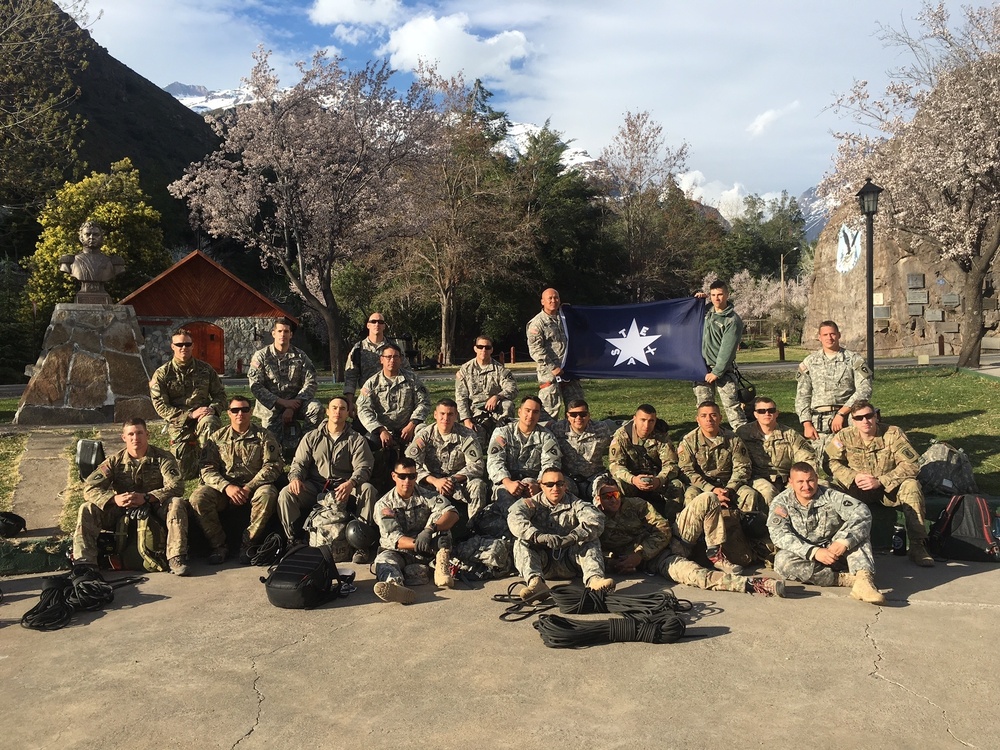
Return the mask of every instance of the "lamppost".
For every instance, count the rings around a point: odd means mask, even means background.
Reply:
[[[869,370],[874,375],[874,324],[873,301],[874,291],[873,248],[874,239],[873,230],[873,217],[877,213],[879,196],[883,189],[872,182],[871,178],[867,178],[865,184],[857,194],[861,210],[866,218],[867,240],[867,260],[866,264],[867,284],[866,313],[867,324],[866,357]]]

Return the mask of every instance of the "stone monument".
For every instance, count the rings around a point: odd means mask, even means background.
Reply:
[[[148,384],[152,370],[147,360],[142,333],[132,306],[113,304],[103,285],[124,270],[124,261],[101,252],[104,234],[100,226],[88,220],[80,228],[81,253],[60,257],[60,269],[82,283],[74,303],[56,304],[37,363],[25,369],[30,379],[13,420],[15,424],[80,424],[120,422],[133,417],[157,419],[149,395]]]

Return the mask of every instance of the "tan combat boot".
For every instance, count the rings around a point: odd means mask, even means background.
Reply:
[[[434,582],[438,587],[447,588],[452,588],[454,585],[454,579],[451,573],[451,565],[450,561],[451,553],[450,549],[443,548],[438,550],[435,560],[434,569]]]
[[[519,591],[519,595],[522,600],[526,602],[532,602],[541,601],[550,598],[550,591],[545,581],[539,576],[532,577],[527,585]]]
[[[611,593],[615,590],[615,583],[613,579],[605,577],[595,576],[586,583],[586,587],[591,590],[596,592]]]
[[[875,587],[873,572],[864,570],[858,572],[855,577],[855,581],[852,587],[851,593],[851,597],[863,602],[880,605],[885,603],[885,596]]]
[[[838,573],[836,586],[841,587],[852,587],[856,581],[856,575],[849,573]]]
[[[933,558],[929,553],[925,541],[912,541],[909,548],[908,555],[912,562],[918,566],[923,567],[934,567],[935,564]]]
[[[391,581],[377,581],[374,586],[374,593],[382,600],[388,602],[398,602],[402,604],[412,604],[415,600],[415,592],[399,583]]]

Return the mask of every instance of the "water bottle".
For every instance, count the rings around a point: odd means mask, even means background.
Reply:
[[[899,556],[906,556],[906,536],[905,527],[901,525],[895,525],[892,540],[892,554]]]

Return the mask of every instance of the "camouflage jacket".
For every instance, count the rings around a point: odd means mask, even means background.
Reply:
[[[416,487],[413,495],[407,499],[402,498],[394,488],[375,503],[374,516],[380,531],[380,546],[385,549],[396,549],[399,539],[404,536],[415,537],[425,528],[441,519],[444,514],[455,509],[447,499],[433,491],[422,487]]]
[[[666,549],[672,536],[670,523],[642,498],[622,497],[620,510],[613,515],[605,513],[604,529],[599,538],[603,552],[619,555],[628,555],[636,552],[640,553],[644,561],[650,561]]]
[[[244,434],[237,433],[231,426],[226,426],[211,435],[202,452],[200,471],[202,483],[219,491],[224,491],[228,485],[235,484],[252,492],[261,486],[274,483],[282,472],[283,464],[280,448],[274,436],[269,431],[252,424]]]
[[[352,395],[373,376],[382,370],[380,359],[384,347],[389,344],[397,346],[402,354],[401,369],[410,370],[410,365],[405,353],[405,349],[395,340],[386,337],[381,343],[376,344],[366,337],[353,346],[347,358],[344,376],[344,395]]]
[[[406,450],[406,455],[417,463],[418,482],[422,482],[426,477],[431,476],[435,478],[461,476],[471,479],[483,478],[485,474],[485,460],[476,434],[471,430],[461,425],[455,425],[452,432],[446,435],[440,433],[435,422],[418,428],[412,441]]]
[[[612,438],[619,425],[613,420],[591,421],[583,432],[575,433],[566,418],[552,423],[549,428],[555,436],[559,444],[564,472],[571,476],[589,478],[606,472],[604,460],[608,453]]]
[[[806,507],[797,500],[791,487],[779,493],[772,502],[769,512],[768,525],[771,540],[777,548],[785,550],[810,561],[817,550],[833,541],[843,542],[851,552],[870,539],[872,518],[870,511],[864,503],[854,499],[842,492],[820,486],[815,496]]]
[[[537,378],[539,383],[551,383],[555,377],[552,372],[553,368],[561,366],[566,349],[567,337],[559,314],[549,315],[545,312],[541,311],[529,321],[526,327],[526,333],[530,356],[536,363]]]
[[[310,401],[315,394],[318,384],[315,367],[308,356],[299,348],[292,346],[289,351],[281,356],[272,345],[256,351],[251,358],[248,374],[250,390],[257,401],[256,416],[263,418],[268,416],[277,399],[299,399],[303,401]]]
[[[565,495],[561,501],[553,505],[545,498],[543,492],[531,497],[518,499],[508,510],[508,526],[516,538],[529,543],[534,542],[539,533],[548,533],[571,538],[576,543],[588,542],[598,539],[604,527],[605,518],[603,513],[590,502],[586,502],[569,493]]]
[[[853,426],[845,428],[831,438],[826,446],[831,471],[835,480],[843,487],[850,488],[858,472],[877,476],[885,491],[891,491],[897,488],[904,479],[915,479],[919,471],[917,454],[901,429],[897,427],[880,424],[873,439],[866,444],[857,428]]]
[[[796,462],[806,462],[816,468],[815,454],[808,441],[799,433],[791,429],[779,426],[766,437],[757,422],[743,424],[734,432],[744,443],[751,459],[753,479],[762,478],[771,481],[781,480],[787,481],[790,468]]]
[[[455,389],[455,397],[458,407],[458,415],[460,420],[470,419],[481,410],[490,397],[497,395],[504,399],[513,401],[517,397],[518,389],[514,376],[504,365],[493,359],[486,367],[480,366],[476,360],[472,359],[461,366],[456,374]]]
[[[635,436],[633,422],[630,420],[617,430],[613,436],[609,449],[609,468],[613,477],[624,484],[630,484],[636,475],[647,474],[656,476],[664,485],[679,476],[679,470],[677,453],[665,431],[654,431],[652,435],[645,439],[640,439]]]
[[[677,452],[680,471],[692,486],[706,492],[718,487],[734,490],[749,483],[752,471],[751,459],[744,443],[729,430],[724,428],[714,439],[707,438],[698,427],[683,437]]]
[[[182,495],[184,487],[175,459],[170,453],[150,444],[144,457],[136,459],[129,456],[126,449],[122,449],[104,461],[84,482],[84,499],[106,509],[115,494],[130,492],[150,494],[156,501],[163,502]]]
[[[551,468],[561,469],[561,456],[556,439],[546,428],[536,427],[528,436],[522,435],[516,422],[495,429],[489,445],[487,460],[487,470],[489,478],[494,484],[499,484],[506,478],[517,480],[527,478],[536,479],[540,478],[543,470]]]
[[[329,479],[352,480],[356,487],[369,481],[374,463],[373,455],[366,439],[348,426],[335,440],[327,428],[328,421],[324,420],[317,428],[306,433],[298,445],[288,473],[289,480],[299,479],[321,485]]]
[[[364,427],[373,435],[383,428],[393,433],[397,433],[411,421],[418,425],[422,424],[430,412],[430,400],[426,385],[414,374],[407,370],[390,379],[383,372],[379,372],[368,380],[362,388],[357,400],[357,415]]]
[[[872,377],[863,357],[843,348],[832,358],[826,356],[822,349],[808,355],[798,367],[795,406],[800,422],[812,421],[813,409],[826,406],[852,406],[857,400],[870,399],[872,392]]]
[[[184,423],[190,410],[206,406],[212,407],[219,416],[226,411],[226,393],[219,377],[212,366],[200,360],[194,359],[186,366],[182,366],[175,358],[155,370],[149,385],[152,404],[160,417],[176,426]]]

